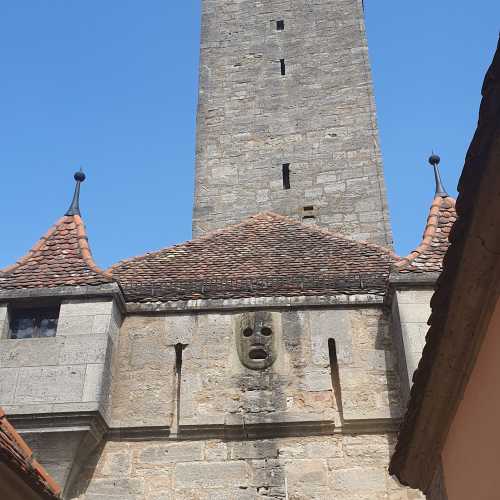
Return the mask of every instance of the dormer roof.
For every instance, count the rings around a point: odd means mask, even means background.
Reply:
[[[114,281],[108,274],[98,268],[92,257],[83,221],[79,215],[66,215],[59,220],[32,248],[28,253],[15,264],[0,271],[0,289],[47,288],[67,286],[99,285],[109,283]]]
[[[397,260],[390,250],[371,243],[360,242],[318,227],[304,224],[284,216],[266,212],[248,218],[240,223],[207,234],[182,244],[117,263],[109,271],[120,284],[129,302],[159,302],[211,298],[229,298],[350,294],[385,294],[390,267]]]

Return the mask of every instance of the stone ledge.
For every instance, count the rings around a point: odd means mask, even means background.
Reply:
[[[312,307],[343,306],[359,306],[382,305],[384,301],[384,297],[380,295],[368,294],[357,294],[353,295],[311,296],[287,297],[267,297],[236,299],[216,299],[181,301],[138,303],[126,303],[127,313],[154,313],[175,311],[179,312],[221,310],[233,310],[263,308],[289,308]]]
[[[0,302],[7,302],[24,299],[59,298],[76,298],[107,297],[111,296],[115,298],[122,312],[126,309],[123,295],[119,286],[117,283],[94,286],[69,286],[49,288],[34,288],[14,289],[0,290]]]

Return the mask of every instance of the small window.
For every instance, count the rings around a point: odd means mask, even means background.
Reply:
[[[15,339],[55,337],[56,333],[59,314],[59,306],[54,307],[46,307],[33,309],[29,308],[22,308],[10,310],[10,338]]]
[[[287,163],[282,165],[283,188],[283,189],[287,190],[291,188],[290,181],[290,165],[291,164]]]
[[[276,30],[279,31],[284,31],[285,27],[285,25],[284,20],[278,20],[276,23]]]
[[[310,205],[308,206],[304,206],[302,210],[302,218],[303,220],[314,219],[316,218],[316,211],[314,206]]]
[[[281,74],[282,76],[286,75],[286,70],[285,59],[280,59]]]

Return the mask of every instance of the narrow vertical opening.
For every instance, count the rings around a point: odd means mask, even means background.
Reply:
[[[328,341],[329,356],[331,376],[332,388],[337,407],[341,418],[342,418],[343,414],[342,399],[341,389],[339,368],[337,352],[337,348],[335,339],[331,338]]]
[[[281,73],[282,76],[286,75],[286,70],[285,59],[280,59],[280,63]]]
[[[276,25],[276,30],[279,31],[284,31],[285,27],[285,25],[284,20],[277,20]]]
[[[290,163],[286,163],[282,165],[282,171],[283,185],[283,189],[287,190],[290,189]]]
[[[179,434],[179,430],[181,411],[181,387],[182,373],[183,351],[187,345],[185,344],[179,343],[174,346],[175,350],[175,375],[176,383],[175,392],[176,390],[175,397],[174,422],[172,424],[172,434]]]

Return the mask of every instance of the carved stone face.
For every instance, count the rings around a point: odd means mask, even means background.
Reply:
[[[271,366],[277,357],[276,338],[279,322],[274,319],[275,313],[265,312],[253,312],[240,315],[235,319],[237,349],[240,360],[244,366],[250,369],[257,370],[262,370]]]

